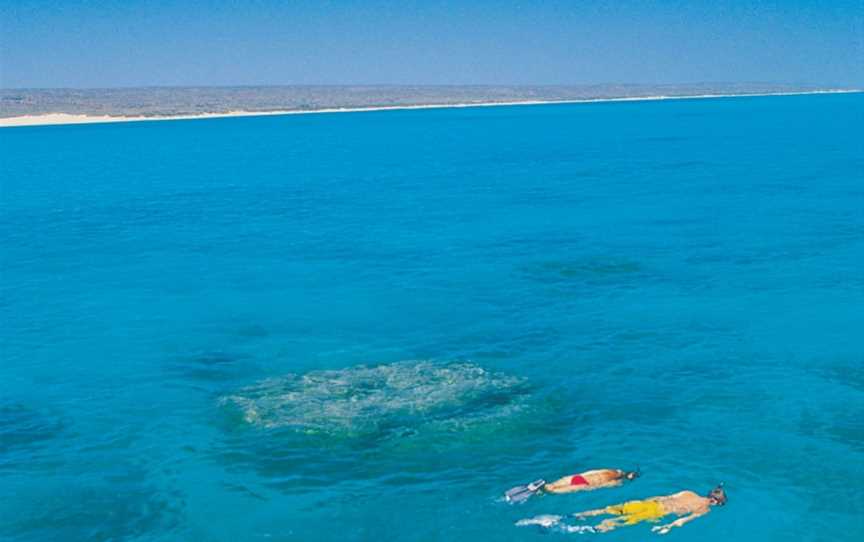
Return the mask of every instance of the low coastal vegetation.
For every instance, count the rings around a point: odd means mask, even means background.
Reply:
[[[764,94],[842,90],[808,86],[771,84],[705,84],[647,85],[623,84],[564,86],[498,86],[480,85],[458,86],[288,86],[188,87],[158,87],[91,89],[0,89],[0,118],[61,113],[79,115],[138,116],[151,117],[226,113],[230,112],[305,111],[339,108],[363,108],[522,102],[540,101],[544,102],[626,98]]]

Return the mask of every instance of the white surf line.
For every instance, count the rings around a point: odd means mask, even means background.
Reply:
[[[758,93],[686,95],[670,96],[666,95],[578,99],[572,100],[530,100],[499,102],[401,105],[345,108],[327,108],[307,110],[245,111],[233,111],[222,113],[210,113],[156,116],[118,116],[57,113],[0,118],[0,128],[8,127],[40,126],[74,124],[97,124],[101,123],[207,119],[218,118],[338,113],[352,113],[382,111],[490,107],[592,103],[703,99],[754,97],[860,93],[864,91],[860,89],[821,89],[823,90]]]

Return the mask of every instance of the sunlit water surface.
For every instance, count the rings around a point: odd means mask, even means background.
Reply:
[[[5,129],[0,132],[0,287],[0,539],[14,541],[545,540],[541,531],[513,526],[520,518],[579,510],[684,489],[702,492],[725,481],[730,504],[670,535],[683,541],[856,540],[864,536],[861,493],[864,471],[864,97],[845,95],[412,111]],[[516,507],[499,501],[503,491],[516,484],[604,466],[642,469],[644,477],[624,488],[581,495],[539,497]],[[647,540],[650,526],[640,525],[603,536],[603,540]]]

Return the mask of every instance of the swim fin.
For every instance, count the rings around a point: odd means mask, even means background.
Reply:
[[[515,487],[505,492],[505,500],[512,504],[520,503],[525,501],[540,491],[546,484],[545,480],[539,479],[527,485]]]

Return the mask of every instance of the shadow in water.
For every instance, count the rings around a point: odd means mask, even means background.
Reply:
[[[165,369],[168,374],[176,377],[183,382],[191,382],[197,385],[206,387],[210,385],[246,378],[257,369],[251,356],[219,350],[205,351],[185,356],[179,356],[172,358],[166,362]]]
[[[19,455],[26,455],[60,435],[67,429],[63,420],[57,417],[23,404],[11,402],[0,402],[0,469],[2,469],[5,463],[14,461]]]
[[[9,485],[4,488],[15,495],[15,499],[6,499],[0,506],[4,519],[0,524],[0,538],[24,542],[48,540],[91,541],[124,541],[156,536],[169,536],[182,525],[184,502],[182,495],[161,492],[149,484],[142,472],[86,482],[76,479],[53,478],[45,481],[29,480],[19,488]]]

